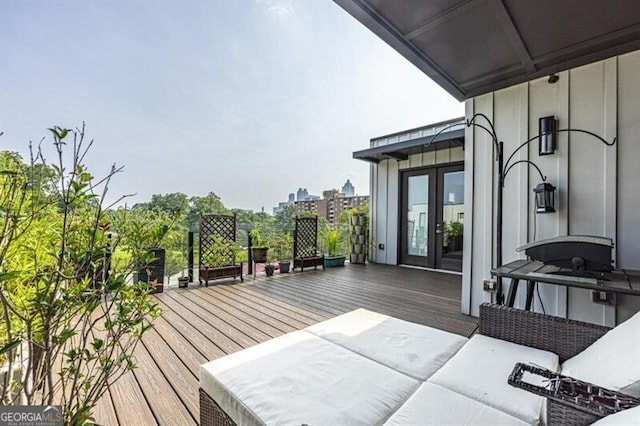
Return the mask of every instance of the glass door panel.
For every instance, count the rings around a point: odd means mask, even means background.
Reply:
[[[400,263],[412,265],[433,267],[434,251],[433,227],[435,223],[434,196],[435,182],[433,170],[406,171],[402,175],[402,191],[400,242]]]
[[[464,173],[461,166],[438,168],[438,219],[436,227],[437,239],[436,247],[437,251],[436,262],[436,268],[458,271],[462,270],[464,222]]]
[[[408,230],[406,245],[407,254],[414,256],[422,256],[426,257],[428,253],[428,237],[427,230],[429,202],[428,204],[428,197],[429,175],[408,176],[408,197],[406,208]]]

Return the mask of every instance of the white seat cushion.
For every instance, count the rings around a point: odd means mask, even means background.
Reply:
[[[530,363],[558,372],[559,366],[558,356],[553,353],[523,346],[481,335],[474,335],[466,345],[437,372],[431,377],[429,381],[484,403],[534,425],[539,423],[543,398],[527,391],[512,386],[507,383],[507,379],[517,362]]]
[[[203,365],[200,372],[200,387],[238,424],[365,424],[379,424],[389,417],[419,386],[418,381],[305,331],[296,331]]]
[[[405,425],[409,424],[434,425],[528,425],[525,422],[492,407],[435,384],[427,382],[423,384],[395,414],[384,424],[389,425]]]
[[[592,426],[625,426],[640,425],[640,406],[638,406],[633,408],[621,411],[615,414],[610,415],[603,418],[599,420],[592,424]]]
[[[613,390],[640,397],[640,312],[611,330],[582,352],[562,364],[562,374],[595,384]]]
[[[468,340],[467,338],[425,326],[401,320],[363,309],[359,309],[309,327],[306,330],[316,335],[420,380],[425,381],[461,348]]]

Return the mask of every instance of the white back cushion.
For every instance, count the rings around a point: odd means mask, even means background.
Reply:
[[[613,390],[640,397],[640,312],[608,332],[581,353],[566,361],[562,365],[562,374],[595,384]]]
[[[534,364],[553,371],[559,371],[559,360],[556,354],[481,335],[475,335],[437,372],[427,381],[434,383],[493,407],[533,425],[539,424],[543,398],[525,390],[514,387],[508,384],[508,377],[513,370],[517,362]]]

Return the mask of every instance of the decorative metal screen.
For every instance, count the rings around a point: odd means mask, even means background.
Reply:
[[[214,267],[234,265],[235,261],[236,215],[202,215],[200,219],[200,267]]]
[[[318,221],[317,217],[297,217],[296,222],[294,248],[294,257],[299,258],[312,257],[317,256],[318,248]]]

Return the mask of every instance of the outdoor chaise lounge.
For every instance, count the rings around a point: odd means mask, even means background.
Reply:
[[[589,424],[603,417],[597,424],[640,424],[640,400],[627,395],[640,396],[640,313],[612,330],[605,327],[485,303],[480,310],[479,334],[467,338],[360,309],[260,344],[203,365],[200,374],[200,412],[202,425],[307,424],[484,424],[537,425],[547,420],[549,424]],[[535,393],[510,385],[507,381],[517,363],[526,363],[552,374],[572,377],[607,388],[613,392],[590,395],[601,389],[597,386],[580,387],[581,382],[570,379],[551,380],[552,384],[567,385],[568,391],[558,392],[547,400]],[[530,374],[510,378],[517,383],[530,382],[525,387],[542,389],[547,383]],[[563,395],[577,390],[585,394],[567,399]]]

